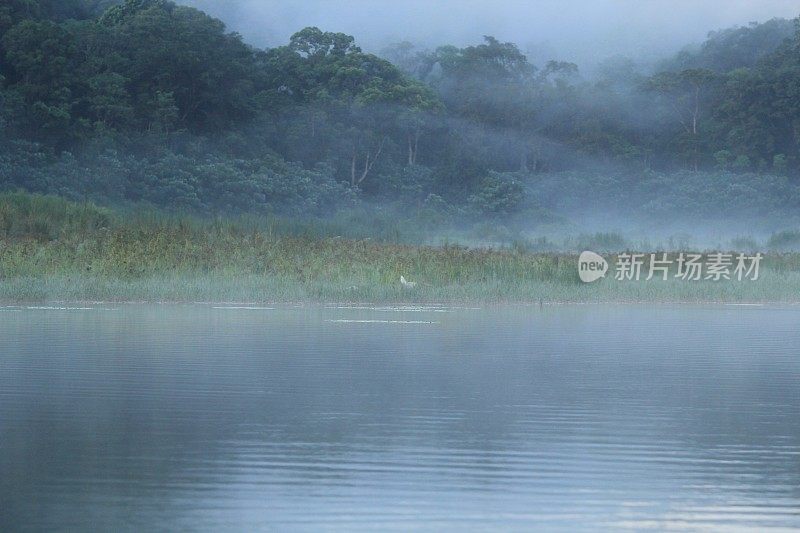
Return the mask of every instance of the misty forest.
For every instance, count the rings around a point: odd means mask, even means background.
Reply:
[[[800,212],[800,38],[796,20],[776,19],[710,33],[706,41],[647,66],[621,56],[610,57],[584,76],[580,65],[555,59],[533,65],[517,45],[488,36],[469,46],[426,49],[404,41],[384,48],[379,55],[363,52],[356,37],[313,27],[301,28],[282,46],[258,50],[204,12],[165,0],[9,0],[0,9],[0,187],[114,206],[138,206],[208,215],[252,213],[287,218],[342,220],[336,232],[420,241],[448,228],[465,228],[472,239],[498,243],[527,238],[530,243],[550,231],[582,232],[618,228],[617,219],[661,229],[663,234],[726,228],[730,234],[775,232],[793,227]],[[784,241],[795,242],[800,235],[782,233]]]

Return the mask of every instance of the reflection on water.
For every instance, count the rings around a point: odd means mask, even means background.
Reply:
[[[627,528],[753,529],[800,527],[800,308],[732,307],[649,308],[632,306],[512,307],[478,309],[359,307],[139,306],[64,308],[6,308],[0,316],[0,530],[33,529],[105,530],[336,529],[616,529]]]

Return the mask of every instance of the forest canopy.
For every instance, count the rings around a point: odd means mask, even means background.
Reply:
[[[284,46],[263,50],[248,45],[221,22],[200,11],[165,0],[7,0],[0,9],[0,187],[112,202],[143,202],[163,207],[215,212],[297,213],[323,215],[363,202],[388,202],[451,217],[536,218],[581,194],[581,180],[599,192],[586,202],[618,201],[624,189],[636,192],[638,204],[671,204],[690,173],[699,209],[744,187],[755,187],[760,209],[796,211],[800,201],[800,41],[798,22],[779,19],[711,33],[702,46],[690,47],[650,68],[620,56],[604,62],[592,76],[583,76],[580,66],[557,59],[534,66],[518,46],[489,36],[471,46],[419,50],[411,43],[397,43],[377,55],[363,51],[352,36],[311,27],[298,30]]]

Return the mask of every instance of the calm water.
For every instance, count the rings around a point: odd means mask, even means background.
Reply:
[[[598,529],[753,529],[800,527],[800,308],[590,306],[412,310],[332,308],[224,309],[207,306],[97,306],[87,309],[0,309],[0,530],[329,530]]]

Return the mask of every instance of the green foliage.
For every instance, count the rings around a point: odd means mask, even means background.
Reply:
[[[548,218],[533,199],[554,210],[622,199],[621,189],[642,201],[633,209],[668,216],[679,212],[740,209],[771,214],[791,213],[798,203],[792,179],[800,175],[800,38],[789,31],[790,21],[780,20],[715,33],[696,51],[685,51],[650,76],[625,57],[603,63],[595,79],[582,79],[576,64],[555,60],[534,66],[516,45],[487,36],[480,44],[416,52],[405,42],[387,51],[399,66],[362,50],[352,36],[309,27],[294,34],[286,45],[259,51],[203,12],[168,0],[9,0],[0,5],[0,186],[112,203],[138,202],[205,213],[242,212],[322,215],[380,200],[427,212],[427,220],[462,218]],[[590,178],[594,193],[584,192],[583,174],[590,165],[600,175]]]
[[[654,224],[670,221],[680,221],[696,224],[701,221],[725,221],[729,224],[744,221],[778,221],[782,224],[792,224],[800,218],[800,185],[795,180],[782,176],[730,171],[708,172],[694,172],[684,171],[677,173],[612,174],[608,173],[599,175],[593,172],[571,172],[551,173],[539,176],[530,185],[531,194],[539,200],[542,206],[558,213],[600,213],[610,214],[623,220],[647,220]]]
[[[796,230],[785,230],[774,234],[770,237],[767,243],[767,249],[779,251],[796,251],[800,250],[800,231]]]
[[[75,199],[91,197],[114,203],[144,202],[157,206],[211,213],[220,212],[303,213],[314,215],[330,214],[341,208],[352,205],[355,200],[353,191],[333,177],[331,169],[322,165],[312,171],[270,156],[254,160],[221,159],[213,157],[190,157],[166,151],[153,158],[136,158],[122,155],[114,151],[106,151],[85,161],[65,152],[56,160],[41,158],[36,145],[20,144],[0,156],[0,188],[24,188],[36,192],[59,195]]]
[[[732,166],[734,159],[733,154],[728,150],[723,149],[719,151],[714,154],[714,158],[717,163],[717,167],[722,170],[729,170]]]
[[[15,194],[0,195],[0,297],[7,301],[86,300],[294,302],[501,302],[796,302],[800,280],[800,259],[797,254],[769,255],[763,263],[759,283],[669,282],[615,282],[612,276],[589,286],[578,281],[575,254],[531,253],[536,247],[548,248],[549,241],[540,239],[505,250],[452,246],[414,246],[305,234],[302,226],[291,227],[289,222],[253,216],[207,219],[138,210],[127,213],[109,213],[90,204],[76,204],[56,198]],[[400,274],[419,282],[414,292],[403,287],[399,281]],[[591,236],[591,245],[614,242],[615,236]]]
[[[788,168],[787,157],[783,154],[777,154],[773,156],[773,161],[772,166],[774,171],[779,174],[782,174],[786,172]]]
[[[381,177],[380,181],[385,184],[387,190],[383,193],[389,198],[397,198],[410,203],[418,203],[423,201],[430,196],[430,192],[433,188],[434,184],[434,180],[433,171],[429,168],[417,165],[408,165],[400,168],[390,169],[387,175]]]
[[[478,212],[484,215],[509,216],[520,209],[525,198],[525,190],[523,184],[515,174],[491,172],[482,182],[479,190],[469,200],[471,206]]]
[[[77,204],[57,197],[33,195],[17,192],[0,193],[0,237],[8,239],[33,239],[41,241],[49,241],[67,237],[84,236],[110,227],[113,219],[111,212],[89,203]]]
[[[600,232],[601,233],[579,235],[576,241],[576,250],[589,250],[597,252],[611,252],[625,250],[629,247],[628,241],[622,236],[616,233]]]
[[[671,60],[663,64],[664,70],[682,70],[696,68],[712,69],[723,74],[744,67],[749,68],[755,66],[759,61],[773,53],[788,39],[794,36],[795,29],[792,21],[776,18],[761,24],[753,23],[747,26],[731,28],[710,33],[707,40],[697,50],[685,49]]]

